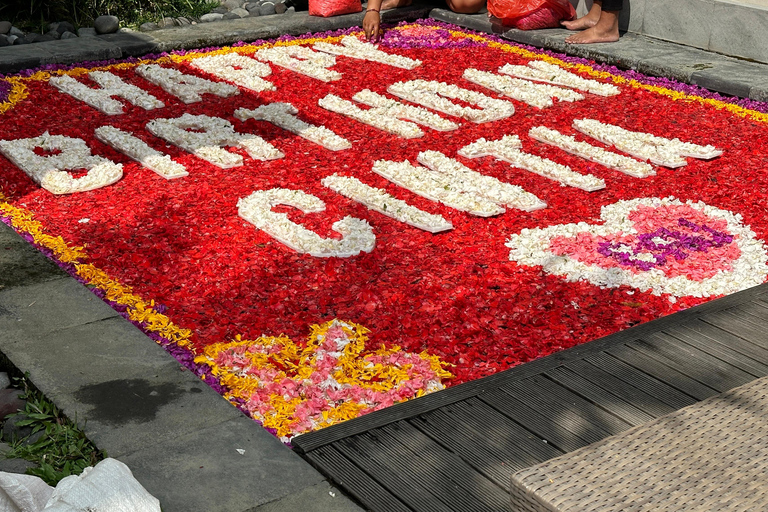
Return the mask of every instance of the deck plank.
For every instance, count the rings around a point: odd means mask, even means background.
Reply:
[[[647,413],[622,399],[604,388],[585,378],[571,369],[564,367],[559,367],[549,371],[545,375],[564,387],[576,393],[633,426],[639,425],[650,421],[656,417]]]
[[[413,509],[407,506],[401,501],[387,488],[362,470],[351,460],[343,455],[334,446],[324,446],[306,455],[310,462],[333,480],[348,494],[360,502],[372,506],[377,510],[392,512],[413,512]]]
[[[698,321],[684,324],[675,328],[684,331],[692,331],[697,339],[703,342],[713,342],[719,345],[724,345],[761,363],[768,365],[768,350],[742,337],[734,335],[712,324],[699,319]]]
[[[490,510],[504,510],[509,505],[508,481],[501,487],[476,472],[460,458],[451,452],[444,450],[432,440],[406,421],[386,426],[378,431],[381,439],[393,443],[398,443],[406,448],[424,463],[426,470],[421,472],[424,482],[451,499],[451,504],[455,510],[463,512],[486,512]],[[438,471],[430,471],[433,467]]]
[[[754,377],[762,377],[768,375],[768,365],[762,363],[730,347],[707,338],[702,339],[702,336],[697,336],[695,332],[679,327],[666,329],[665,333],[701,351],[740,369]]]
[[[417,399],[389,414],[384,410],[343,425],[298,438],[297,450],[353,497],[375,512],[405,511],[422,512],[493,512],[508,510],[507,493],[509,478],[514,472],[577,449],[675,411],[768,374],[768,285],[762,285],[607,337],[492,376],[438,393],[438,398]]]
[[[480,400],[504,414],[530,431],[541,437],[544,442],[554,445],[557,449],[563,452],[569,452],[590,444],[590,441],[584,439],[564,427],[546,415],[542,414],[518,400],[511,395],[499,389],[485,393],[479,396]]]
[[[664,362],[664,358],[653,358],[626,345],[622,345],[606,351],[618,359],[655,378],[700,401],[716,394],[716,390],[697,381],[678,371]]]
[[[613,377],[633,389],[637,389],[645,395],[639,395],[639,401],[633,403],[639,406],[648,403],[647,396],[652,397],[671,409],[676,410],[696,403],[696,399],[674,387],[628,364],[605,352],[586,357],[582,360],[576,360],[571,364],[584,362]],[[584,370],[582,366],[582,374],[588,377],[592,373],[590,369]],[[616,385],[615,390],[621,390],[624,386]]]

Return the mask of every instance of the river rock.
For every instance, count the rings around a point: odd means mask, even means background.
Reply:
[[[232,20],[241,19],[241,17],[235,13],[229,12],[228,13],[223,15],[223,19],[226,20]]]
[[[0,21],[0,34],[7,34],[10,32],[12,25],[9,21]]]
[[[232,10],[231,13],[234,14],[238,15],[240,18],[244,18],[249,16],[251,14],[246,9],[242,8],[239,7]]]
[[[12,44],[9,40],[7,36],[4,34],[0,34],[0,47],[8,46]]]
[[[142,32],[148,32],[152,31],[160,29],[159,28],[159,27],[156,23],[152,22],[147,22],[140,25],[139,30]]]
[[[220,4],[225,7],[230,11],[234,10],[234,9],[242,7],[243,3],[237,0],[225,0],[225,1]]]
[[[116,16],[108,15],[98,16],[94,21],[94,27],[97,34],[109,34],[117,32],[119,28],[119,20]]]
[[[287,8],[286,3],[285,5],[284,1],[280,1],[276,3],[275,4],[275,10],[277,14],[282,14],[286,12]]]
[[[75,33],[68,31],[64,31],[66,32],[62,33],[60,38],[63,40],[67,39],[71,39],[79,37]]]
[[[17,36],[18,37],[24,37],[25,33],[16,27],[11,27],[10,32],[9,30],[8,34]]]
[[[24,392],[18,389],[9,388],[0,390],[0,419],[4,418],[8,415],[24,409],[26,401],[20,398],[23,393]]]
[[[77,33],[79,37],[94,37],[97,35],[96,30],[95,28],[91,27],[82,27],[78,29]]]
[[[200,17],[200,21],[203,22],[209,22],[218,21],[222,19],[224,15],[219,13],[209,13]]]
[[[268,1],[263,3],[262,3],[260,7],[260,15],[264,16],[276,14],[275,8],[275,4],[272,2]]]
[[[63,34],[64,32],[68,32],[75,33],[76,29],[72,23],[65,21],[63,21],[58,23],[56,28],[55,29],[59,34]]]
[[[157,24],[159,28],[167,28],[171,27],[176,26],[176,22],[175,22],[174,18],[168,17],[164,17],[166,18],[161,19]]]
[[[211,13],[220,14],[225,14],[230,11],[229,10],[229,9],[223,6],[221,6],[214,8],[211,12]]]

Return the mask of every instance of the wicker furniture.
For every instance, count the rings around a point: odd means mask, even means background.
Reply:
[[[768,376],[708,399],[573,452],[513,474],[511,488],[512,510],[531,512],[548,511],[695,512],[768,511]]]

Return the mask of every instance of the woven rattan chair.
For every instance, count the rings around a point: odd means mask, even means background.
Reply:
[[[512,510],[531,512],[548,511],[695,512],[768,511],[768,376],[726,392],[573,452],[513,474],[511,488]]]

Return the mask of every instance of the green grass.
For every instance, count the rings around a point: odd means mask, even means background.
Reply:
[[[22,30],[46,33],[49,22],[70,21],[76,28],[91,26],[96,17],[107,14],[117,16],[121,21],[121,25],[135,28],[147,21],[158,21],[164,17],[183,17],[197,18],[211,11],[219,3],[213,0],[48,0],[0,0],[0,20],[8,20]]]
[[[11,450],[6,456],[10,458],[23,458],[39,466],[26,472],[41,478],[48,484],[54,486],[63,478],[70,475],[79,475],[86,467],[94,465],[107,456],[105,452],[98,450],[86,437],[76,424],[64,416],[59,409],[40,392],[32,387],[26,379],[20,379],[25,389],[22,398],[27,399],[25,411],[15,414],[26,417],[17,423],[17,426],[27,426],[33,429],[31,435],[11,442]],[[26,439],[39,432],[44,434],[32,444],[25,444]]]

